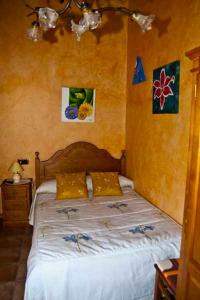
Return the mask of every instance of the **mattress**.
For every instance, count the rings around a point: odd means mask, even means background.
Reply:
[[[32,245],[28,260],[28,270],[24,300],[134,300],[138,299],[149,300],[153,299],[155,275],[154,263],[166,259],[179,257],[181,233],[181,226],[129,188],[124,188],[122,196],[114,196],[100,197],[84,199],[55,200],[55,193],[37,194],[30,217],[34,223],[34,228]]]

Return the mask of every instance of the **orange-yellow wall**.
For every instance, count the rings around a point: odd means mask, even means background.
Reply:
[[[0,179],[11,175],[7,170],[12,161],[18,158],[29,158],[30,164],[25,169],[23,176],[34,176],[34,151],[40,151],[42,159],[46,159],[57,150],[65,147],[73,142],[82,140],[88,141],[108,150],[115,156],[119,157],[122,150],[125,146],[125,124],[126,90],[127,17],[122,16],[118,17],[112,14],[114,20],[109,20],[105,14],[101,29],[84,34],[79,44],[76,40],[75,35],[70,30],[70,24],[67,31],[62,27],[57,30],[54,37],[52,33],[49,41],[42,41],[36,44],[25,38],[25,32],[33,20],[32,16],[27,19],[26,15],[30,12],[24,5],[22,0],[1,1],[0,18],[0,64],[1,68],[0,75],[0,122],[1,126],[0,145]],[[67,123],[61,123],[61,90],[63,86],[96,88],[96,122],[91,124]],[[32,5],[45,5],[46,1],[26,1]],[[106,1],[101,1],[101,5],[119,4],[120,1]]]
[[[200,28],[200,1],[174,0],[163,1],[157,0],[150,1],[142,0],[130,1],[130,6],[137,10],[141,8],[146,13],[155,13],[157,17],[152,30],[146,34],[142,34],[135,23],[128,23],[128,77],[127,93],[128,97],[127,104],[126,140],[128,163],[128,175],[134,179],[136,190],[179,222],[182,222],[185,188],[188,149],[189,123],[191,103],[191,93],[192,93],[190,68],[192,63],[185,57],[185,51],[192,49],[200,44],[199,28]],[[179,114],[161,115],[152,114],[152,79],[153,69],[174,61],[180,59],[180,83]],[[146,82],[136,85],[132,85],[131,81],[136,55],[141,55],[145,71],[147,78]]]
[[[0,143],[0,179],[10,175],[7,169],[11,162],[18,158],[29,158],[30,164],[25,169],[24,176],[34,176],[34,153],[37,149],[41,154],[41,159],[46,159],[58,149],[66,146],[75,141],[84,140],[94,143],[98,146],[106,149],[116,156],[120,156],[120,150],[125,147],[125,113],[127,118],[126,125],[126,145],[128,156],[128,175],[134,179],[137,191],[181,223],[184,199],[187,159],[189,123],[191,96],[191,86],[190,63],[184,55],[185,51],[199,45],[200,1],[174,0],[166,1],[154,0],[150,1],[142,0],[129,1],[131,6],[136,10],[155,13],[158,17],[151,31],[143,35],[136,24],[128,21],[128,45],[127,41],[127,18],[112,14],[112,21],[105,14],[102,28],[92,33],[85,34],[80,43],[76,42],[74,34],[62,27],[56,30],[55,36],[51,33],[49,41],[43,41],[39,43],[33,43],[25,38],[24,33],[32,19],[25,16],[29,12],[23,5],[23,0],[1,1],[0,18],[0,64],[1,68],[0,77],[0,122],[1,126]],[[152,70],[177,59],[181,60],[180,96],[179,114],[173,115],[152,115]],[[96,103],[96,122],[92,124],[73,124],[61,122],[61,86],[95,87],[97,92]],[[131,82],[135,59],[138,54],[142,56],[144,67],[147,77],[147,82],[132,86]],[[126,5],[126,1],[118,0],[109,1],[103,0],[101,4]],[[38,0],[37,4],[40,5],[46,1]],[[127,93],[127,111],[126,115],[126,91]]]

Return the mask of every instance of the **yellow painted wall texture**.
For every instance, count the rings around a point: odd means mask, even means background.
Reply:
[[[125,146],[125,120],[126,98],[126,88],[127,26],[127,17],[113,15],[112,21],[105,15],[101,29],[84,34],[79,44],[76,40],[75,36],[70,29],[70,20],[66,20],[67,25],[59,26],[57,30],[47,34],[47,40],[35,43],[25,38],[25,32],[33,20],[32,16],[29,18],[25,17],[30,11],[24,6],[22,0],[0,1],[0,64],[1,68],[0,77],[0,122],[1,126],[0,145],[0,179],[11,175],[7,170],[12,161],[18,158],[29,158],[30,164],[25,169],[23,176],[34,176],[34,151],[39,151],[43,160],[47,158],[57,150],[61,149],[74,142],[82,140],[88,141],[108,150],[118,158]],[[96,88],[96,122],[91,124],[67,123],[61,123],[61,90],[63,86]],[[46,1],[30,1],[31,5],[45,6]],[[120,1],[106,1],[101,1],[100,5],[119,4]],[[55,4],[55,0],[47,3]],[[64,30],[64,26],[69,29]]]
[[[128,84],[127,93],[128,97],[127,104],[126,141],[128,161],[128,175],[134,179],[136,189],[138,192],[167,213],[180,223],[182,223],[185,189],[189,135],[189,127],[192,91],[190,70],[191,64],[185,56],[185,52],[199,45],[200,41],[199,31],[200,25],[200,0],[189,1],[185,0],[161,0],[147,1],[143,0],[130,1],[130,6],[137,10],[141,8],[143,12],[156,14],[157,18],[153,26],[153,30],[145,34],[140,33],[140,30],[135,23],[129,23],[128,28]],[[174,61],[180,59],[180,82],[179,113],[170,115],[161,115],[152,114],[152,87],[153,69]],[[145,72],[147,77],[147,81],[133,86],[131,82],[136,55],[141,55]]]
[[[116,156],[120,156],[120,152],[125,146],[125,113],[127,118],[126,127],[126,145],[128,156],[128,175],[134,179],[137,191],[178,221],[182,221],[186,175],[188,144],[189,123],[191,100],[191,86],[190,63],[184,55],[185,51],[199,45],[200,1],[174,0],[166,1],[154,0],[150,1],[140,0],[130,1],[130,7],[147,13],[152,12],[158,16],[151,31],[143,35],[136,23],[128,22],[128,52],[127,48],[127,17],[112,14],[112,21],[105,14],[103,24],[101,29],[85,34],[80,43],[76,42],[74,34],[64,28],[64,23],[53,33],[47,34],[47,40],[39,43],[34,43],[26,39],[24,33],[31,22],[32,18],[26,18],[27,10],[23,5],[23,1],[0,1],[0,64],[1,68],[0,77],[0,122],[1,126],[0,143],[0,178],[4,178],[10,175],[7,170],[11,162],[18,158],[29,158],[30,164],[25,169],[24,176],[34,176],[34,151],[40,151],[42,159],[46,159],[57,150],[77,141],[86,140],[106,149]],[[180,93],[179,113],[172,115],[152,115],[152,70],[177,59],[181,60]],[[96,88],[96,122],[92,124],[61,123],[61,86],[87,87]],[[132,86],[131,82],[135,59],[138,54],[142,56],[144,67],[147,77],[147,82]],[[102,4],[126,5],[126,1],[103,0]],[[126,115],[126,81],[128,77],[127,93],[128,95]],[[46,1],[38,1],[39,6]]]

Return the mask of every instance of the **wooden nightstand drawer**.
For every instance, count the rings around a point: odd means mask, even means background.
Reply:
[[[17,200],[12,200],[6,199],[4,203],[4,208],[7,210],[27,210],[28,206],[26,199],[25,198],[23,199],[19,199],[21,200],[15,199]]]
[[[11,181],[5,180],[1,185],[2,197],[3,219],[3,224],[6,225],[24,225],[28,223],[28,218],[30,207],[32,200],[32,179],[30,178],[28,179],[23,179],[17,184],[13,184],[9,182]]]
[[[12,210],[8,211],[8,209],[4,214],[6,222],[7,221],[23,221],[27,219],[28,215],[28,214],[26,210]]]
[[[26,199],[27,197],[27,190],[26,186],[19,186],[21,187],[11,186],[10,188],[10,185],[8,189],[7,185],[4,189],[3,187],[3,192],[7,200],[8,199],[13,199],[22,198]]]

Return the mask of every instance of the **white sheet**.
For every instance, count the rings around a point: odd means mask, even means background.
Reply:
[[[140,299],[150,300],[153,296],[154,280],[155,276],[154,263],[160,260],[179,257],[181,227],[168,217],[134,192],[126,189],[123,196],[107,197],[98,197],[91,201],[89,199],[56,201],[54,194],[39,194],[36,201],[35,214],[32,209],[32,221],[34,218],[34,230],[32,246],[28,261],[28,272],[25,291],[25,300],[136,300]],[[76,238],[79,233],[79,243],[65,239]],[[116,207],[116,202],[125,206]],[[145,225],[151,227],[136,227],[139,225]]]

